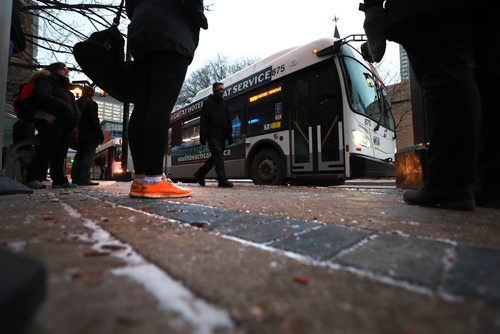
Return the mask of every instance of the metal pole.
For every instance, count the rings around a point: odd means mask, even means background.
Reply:
[[[1,0],[0,3],[0,165],[3,159],[3,144],[5,110],[7,83],[9,53],[10,37],[11,24],[12,6],[12,0]],[[13,180],[5,175],[5,171],[2,165],[0,167],[0,195],[4,195],[26,193],[31,193],[34,191],[20,183]]]
[[[410,65],[410,87],[411,93],[412,115],[412,119],[414,140],[414,144],[426,144],[429,138],[428,134],[428,130],[426,122],[425,107],[423,97],[422,89],[417,81],[412,68]]]
[[[121,163],[122,169],[124,173],[128,172],[128,127],[130,104],[128,101],[124,102],[123,109],[122,135],[122,152]],[[126,50],[126,61],[131,61],[131,56],[128,47]]]
[[[8,65],[10,37],[12,5],[12,0],[2,0],[0,3],[0,71],[0,164],[3,160],[3,147],[4,125],[5,112],[6,94],[6,88],[8,69]],[[3,165],[1,169],[3,170]]]

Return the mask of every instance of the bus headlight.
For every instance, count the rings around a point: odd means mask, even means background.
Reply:
[[[353,130],[352,133],[352,137],[354,144],[368,148],[370,148],[371,147],[371,143],[369,139],[366,134],[359,130]]]

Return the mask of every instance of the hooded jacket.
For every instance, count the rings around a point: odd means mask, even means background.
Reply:
[[[73,128],[77,126],[79,121],[80,113],[75,101],[74,95],[67,89],[67,79],[63,77],[55,75],[46,75],[48,76],[43,76],[37,80],[37,84],[32,94],[32,97],[38,109],[54,116],[64,124],[67,128]]]
[[[199,33],[200,27],[207,29],[206,17],[203,14],[203,0],[126,0],[126,10],[131,22],[128,28],[128,41],[131,52],[136,60],[140,59],[152,52],[157,51],[172,51],[184,56],[191,62],[199,41]]]

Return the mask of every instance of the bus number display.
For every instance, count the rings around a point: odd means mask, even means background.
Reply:
[[[272,69],[271,76],[274,76],[285,71],[285,65],[283,64],[281,65],[276,67]]]

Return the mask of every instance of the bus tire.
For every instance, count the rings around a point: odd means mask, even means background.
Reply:
[[[270,149],[264,149],[256,154],[252,161],[251,166],[251,177],[255,185],[281,185],[285,183],[285,175],[283,161],[279,153],[274,150]]]

